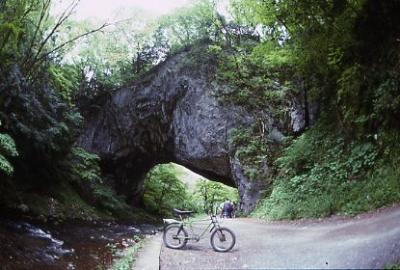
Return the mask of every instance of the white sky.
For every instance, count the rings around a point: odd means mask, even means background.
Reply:
[[[179,7],[187,5],[193,1],[190,0],[80,0],[80,2],[73,17],[76,19],[81,20],[92,17],[104,20],[112,19],[112,13],[122,9],[143,10],[147,14],[153,17],[157,17],[170,12]],[[55,5],[54,10],[55,13],[59,12],[66,3],[71,3],[71,0],[58,0],[54,1]]]

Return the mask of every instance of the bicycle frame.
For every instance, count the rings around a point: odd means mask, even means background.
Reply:
[[[187,228],[190,230],[188,237],[184,237],[188,240],[193,240],[197,242],[204,237],[207,231],[209,230],[210,234],[213,230],[221,228],[218,221],[216,215],[210,215],[210,219],[192,219],[188,217],[187,219],[186,219],[181,216],[178,217],[180,217],[180,221],[175,220],[164,220],[164,222],[168,222],[169,221],[169,224],[181,224],[180,228],[177,233],[178,235],[182,229],[183,228]],[[207,226],[200,234],[196,234],[193,228],[193,224],[199,223],[206,221],[210,221],[210,222]]]
[[[204,237],[207,231],[210,233],[214,230],[219,228],[220,227],[217,219],[215,215],[211,215],[210,218],[211,219],[204,219],[198,220],[188,219],[188,221],[187,222],[183,222],[183,228],[186,224],[186,229],[187,227],[190,231],[188,239],[198,241]],[[210,221],[210,223],[204,229],[200,234],[196,234],[194,230],[193,225],[197,223],[203,222],[204,221]]]
[[[180,220],[170,219],[164,219],[164,228],[163,239],[164,243],[168,248],[177,249],[184,248],[190,239],[197,242],[204,237],[208,229],[210,233],[210,243],[215,252],[226,252],[230,250],[234,247],[236,240],[234,233],[229,229],[225,227],[221,227],[216,216],[211,214],[209,219],[193,219],[187,216],[194,212],[190,211],[185,211],[174,209],[174,213],[177,214]],[[209,221],[208,225],[205,224],[195,229],[193,225],[204,222]],[[197,234],[196,232],[201,232]]]

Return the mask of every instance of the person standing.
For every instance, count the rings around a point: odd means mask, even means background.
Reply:
[[[232,217],[233,204],[231,203],[229,199],[226,199],[223,206],[223,217],[230,218]]]
[[[235,202],[232,203],[232,208],[231,217],[234,218],[236,217],[236,213],[237,203]]]

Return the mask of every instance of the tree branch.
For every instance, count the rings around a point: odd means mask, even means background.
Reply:
[[[61,44],[49,51],[43,54],[39,57],[38,57],[34,63],[32,63],[30,70],[34,70],[34,67],[39,64],[43,62],[49,55],[59,50],[69,44],[74,42],[79,39],[86,36],[99,31],[110,25],[111,24],[105,23],[104,24],[97,28],[90,31],[86,32],[71,39]]]
[[[80,0],[73,0],[71,4],[64,10],[58,19],[57,23],[55,25],[50,32],[46,37],[41,43],[38,49],[38,50],[32,60],[31,63],[33,65],[39,60],[38,58],[44,47],[48,41],[54,34],[59,27],[70,17],[72,13],[75,9]]]
[[[40,60],[44,58],[58,50],[62,48],[68,44],[72,43],[81,38],[96,32],[100,31],[105,28],[109,26],[109,24],[108,23],[104,23],[103,25],[97,28],[90,31],[86,32],[71,39],[61,44],[50,51],[42,55],[38,60]]]
[[[36,26],[35,31],[32,37],[30,44],[28,48],[28,54],[26,58],[23,63],[24,66],[29,60],[33,50],[33,48],[36,38],[41,26],[44,19],[45,18],[50,6],[51,0],[46,0],[48,1],[44,2],[42,7],[38,23]]]

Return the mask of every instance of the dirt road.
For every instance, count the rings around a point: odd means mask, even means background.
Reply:
[[[247,269],[290,268],[380,268],[386,265],[400,260],[400,207],[398,206],[371,213],[362,215],[352,218],[345,218],[335,217],[320,221],[278,222],[268,223],[253,219],[239,219],[225,220],[221,223],[235,232],[237,239],[236,245],[232,251],[227,253],[218,253],[213,251],[209,243],[209,237],[204,239],[197,243],[189,242],[186,248],[182,250],[169,249],[163,246],[160,255],[160,269]]]

